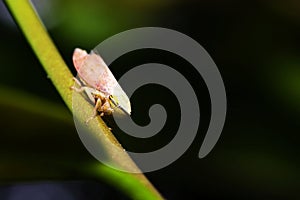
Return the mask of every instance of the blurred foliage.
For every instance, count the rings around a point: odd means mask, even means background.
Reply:
[[[279,58],[274,58],[270,65],[267,69],[266,73],[269,84],[270,91],[276,95],[278,99],[284,103],[288,109],[291,109],[299,112],[300,110],[300,57],[290,56],[285,57],[281,56],[277,57]]]
[[[24,0],[13,1],[7,0],[7,5],[27,40],[35,53],[46,73],[60,95],[78,123],[84,124],[80,129],[84,128],[88,138],[93,140],[93,144],[100,148],[96,149],[106,155],[106,163],[113,167],[120,168],[120,170],[127,170],[137,172],[135,173],[125,173],[109,167],[98,164],[98,171],[102,174],[102,178],[108,180],[117,188],[121,190],[133,199],[162,199],[161,195],[157,191],[148,180],[140,171],[128,155],[102,120],[102,118],[98,116],[89,122],[88,126],[86,126],[85,121],[93,111],[93,107],[78,93],[73,93],[71,89],[70,89],[73,84],[73,76],[65,64],[48,34],[44,28],[32,6],[28,1]],[[139,190],[138,195],[134,190]],[[102,171],[106,169],[104,173]]]
[[[60,23],[56,30],[70,43],[75,43],[80,46],[83,45],[93,47],[103,39],[111,35],[126,29],[126,27],[133,26],[138,26],[147,21],[147,13],[154,11],[167,3],[164,1],[150,1],[148,0],[137,3],[139,1],[98,1],[92,0],[84,1],[74,0],[76,1],[66,0],[61,2],[57,2],[56,11],[57,15],[53,16],[60,21]]]

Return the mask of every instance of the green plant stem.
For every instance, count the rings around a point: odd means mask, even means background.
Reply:
[[[45,70],[49,79],[51,80],[69,109],[72,111],[72,107],[77,106],[81,108],[76,116],[79,121],[83,122],[90,116],[93,111],[92,106],[83,98],[78,94],[78,100],[74,106],[72,103],[73,92],[69,89],[73,84],[73,76],[66,65],[44,27],[37,14],[28,0],[6,0],[6,3],[15,19]],[[97,164],[97,172],[95,174],[120,189],[132,198],[135,199],[163,199],[162,197],[142,173],[136,173],[134,174],[121,172],[101,164]],[[95,136],[110,159],[112,163],[130,171],[141,172],[121,146],[109,129],[99,116],[96,120],[92,120],[87,127],[91,133]]]

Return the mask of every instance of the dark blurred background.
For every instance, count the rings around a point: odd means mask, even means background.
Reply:
[[[74,48],[79,47],[89,50],[108,37],[128,29],[147,26],[165,27],[179,31],[193,38],[203,46],[215,61],[223,78],[227,93],[228,107],[226,122],[221,137],[212,152],[203,159],[198,159],[198,152],[208,125],[210,113],[210,103],[207,89],[200,75],[195,75],[191,66],[184,60],[170,53],[157,50],[142,50],[129,53],[116,60],[110,67],[117,78],[136,65],[149,62],[160,62],[173,67],[185,75],[197,92],[201,109],[201,120],[199,132],[193,144],[182,157],[166,168],[146,174],[149,179],[167,199],[207,199],[223,198],[242,199],[299,199],[300,177],[299,142],[300,124],[300,1],[294,0],[239,1],[235,0],[185,0],[103,1],[55,0],[51,1],[33,0],[36,9],[65,61],[75,75],[71,59]],[[93,162],[92,158],[82,145],[74,127],[72,117],[52,84],[47,77],[31,48],[1,1],[0,6],[1,45],[0,102],[1,121],[0,150],[0,180],[2,184],[0,191],[0,199],[22,199],[14,194],[21,192],[30,196],[23,199],[41,199],[38,191],[50,191],[44,199],[59,199],[50,195],[51,191],[57,194],[71,194],[63,199],[87,199],[83,194],[90,194],[89,199],[110,199],[127,198],[100,180],[86,175],[80,171],[82,163]],[[176,132],[176,123],[179,119],[178,103],[171,92],[165,88],[155,85],[149,85],[138,89],[131,99],[133,110],[133,118],[140,124],[148,124],[148,108],[154,103],[163,103],[169,114],[168,122],[161,133],[151,139],[141,141],[116,131],[116,135],[126,149],[138,151],[146,151],[159,148],[168,143]]]

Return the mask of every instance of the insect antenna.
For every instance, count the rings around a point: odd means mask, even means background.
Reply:
[[[123,111],[123,112],[129,116],[130,116],[130,113],[129,113],[121,106],[116,102],[115,101],[112,97],[112,95],[110,95],[109,98],[115,106]]]

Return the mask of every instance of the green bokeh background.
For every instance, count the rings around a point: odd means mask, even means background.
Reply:
[[[279,1],[270,1],[205,0],[201,1],[191,0],[164,1],[154,0],[135,1],[56,0],[47,2],[35,0],[36,9],[67,64],[73,72],[71,58],[74,47],[92,49],[104,39],[127,29],[146,26],[156,26],[170,28],[186,34],[196,40],[207,50],[218,66],[223,78],[228,98],[228,112],[225,126],[220,139],[211,153],[203,159],[198,159],[197,155],[204,136],[208,118],[209,110],[204,108],[202,128],[190,149],[172,165],[158,171],[145,174],[167,199],[181,199],[188,194],[197,199],[211,199],[219,197],[244,198],[295,199],[299,198],[300,174],[299,146],[300,142],[300,39],[300,2],[295,0]],[[0,23],[1,36],[0,57],[1,62],[0,85],[0,117],[1,121],[0,150],[0,181],[4,183],[25,180],[74,180],[92,178],[82,174],[79,169],[81,164],[94,161],[81,143],[74,127],[72,117],[49,80],[22,34],[10,17],[2,1]],[[167,63],[174,58],[169,55],[169,59],[164,59],[164,53],[145,52],[135,58],[134,54],[114,64],[112,70],[119,78],[125,72],[122,64],[127,67],[143,61],[151,61],[151,57]],[[147,114],[143,114],[143,101],[137,98],[154,98],[156,89],[145,94],[141,91],[132,103],[137,109],[137,121],[148,121]],[[130,148],[136,144],[120,134],[116,133],[122,144]],[[208,98],[200,88],[198,92],[199,97]],[[161,139],[170,138],[168,131]],[[198,83],[190,73],[191,82]],[[144,148],[152,148],[153,142]],[[203,99],[202,105],[208,104]]]

